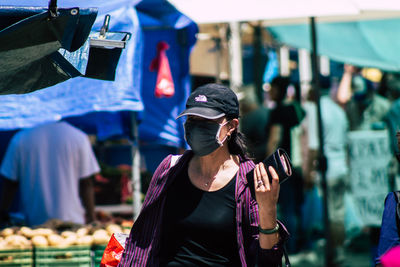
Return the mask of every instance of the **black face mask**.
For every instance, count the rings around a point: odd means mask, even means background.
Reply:
[[[195,122],[191,121],[186,121],[184,125],[185,133],[185,138],[187,142],[190,146],[194,153],[199,156],[204,156],[214,152],[217,148],[221,147],[226,139],[226,136],[223,141],[219,141],[218,137],[221,129],[227,122],[223,124],[219,124],[215,122],[205,121],[199,121]]]

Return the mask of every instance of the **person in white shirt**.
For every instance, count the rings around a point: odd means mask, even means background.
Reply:
[[[321,96],[320,100],[323,135],[323,148],[327,163],[326,178],[328,194],[328,207],[331,232],[335,266],[342,266],[344,263],[344,252],[345,230],[344,226],[345,210],[344,195],[348,191],[349,177],[349,171],[347,163],[347,136],[349,129],[349,122],[345,112],[332,98],[330,80],[326,77],[321,76]],[[310,193],[316,183],[316,175],[317,167],[315,163],[318,157],[319,143],[317,112],[317,108],[314,97],[313,91],[310,91],[310,100],[303,104],[305,110],[307,115],[303,123],[303,128],[307,130],[308,155],[304,165],[305,185]]]
[[[0,208],[0,221],[5,219],[9,208],[18,188],[20,192],[20,203],[27,224],[32,226],[39,225],[50,219],[59,219],[63,221],[83,224],[95,220],[94,208],[93,175],[101,171],[91,146],[88,136],[80,130],[65,122],[57,122],[40,125],[36,127],[19,131],[11,140],[0,168],[0,173],[4,179]]]

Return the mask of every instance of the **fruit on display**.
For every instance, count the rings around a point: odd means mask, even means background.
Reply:
[[[66,231],[61,232],[61,236],[64,238],[76,237],[77,236],[77,232],[76,234],[75,232],[66,230]]]
[[[19,235],[10,235],[6,237],[5,237],[1,243],[0,242],[1,246],[0,247],[3,249],[19,249],[30,248],[31,246],[31,241],[26,238],[26,237]]]
[[[14,234],[14,230],[10,228],[6,228],[2,230],[0,235],[4,237],[6,237]]]
[[[31,240],[33,245],[37,247],[46,247],[50,244],[49,243],[46,237],[38,235],[34,236],[33,236]]]
[[[20,228],[17,232],[17,234],[24,236],[28,238],[32,238],[35,234],[35,233],[31,228],[24,226]]]
[[[56,234],[52,234],[47,237],[47,238],[49,246],[53,246],[58,247],[63,246],[65,242],[65,238],[60,235]]]
[[[116,224],[110,224],[106,226],[106,230],[107,232],[110,236],[114,233],[119,233],[123,232],[123,230],[121,226]]]
[[[96,246],[97,245],[107,244],[111,237],[107,231],[103,229],[97,229],[93,234],[93,242]]]
[[[38,228],[33,230],[33,236],[43,236],[47,237],[55,233],[54,232],[52,229],[46,228]]]
[[[76,243],[78,245],[86,246],[90,246],[94,243],[94,239],[93,236],[89,235],[86,235],[82,236],[78,236]]]
[[[89,233],[89,229],[84,227],[80,228],[76,231],[76,233],[78,237],[82,237],[88,235]]]
[[[128,220],[113,221],[108,223],[96,222],[86,225],[78,225],[71,223],[66,223],[59,220],[51,220],[36,228],[31,228],[26,226],[18,227],[11,227],[0,230],[0,250],[11,249],[22,249],[36,247],[58,247],[62,248],[72,246],[82,246],[103,245],[107,245],[113,233],[129,233],[134,221]]]

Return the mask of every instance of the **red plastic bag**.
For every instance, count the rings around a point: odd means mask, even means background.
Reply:
[[[125,244],[127,239],[129,235],[128,234],[118,233],[114,233],[111,237],[109,242],[106,247],[101,261],[100,267],[113,267],[117,266],[120,261],[121,261],[122,255],[125,248]]]
[[[165,41],[160,41],[157,45],[157,55],[155,59],[151,62],[150,67],[150,71],[158,70],[155,92],[155,96],[159,98],[163,97],[163,96],[167,97],[171,97],[174,95],[175,91],[169,63],[166,53],[166,50],[169,49],[169,45]]]

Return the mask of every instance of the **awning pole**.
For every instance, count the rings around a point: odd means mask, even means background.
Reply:
[[[230,86],[236,93],[242,85],[243,81],[242,74],[243,69],[242,64],[242,50],[241,39],[240,22],[232,22],[228,24],[230,29],[229,42],[229,49],[230,57],[229,55],[230,71]]]
[[[132,146],[131,150],[132,156],[132,189],[133,193],[132,197],[133,203],[133,219],[136,220],[138,216],[141,209],[142,203],[141,192],[141,188],[140,165],[140,156],[138,138],[138,129],[137,124],[136,115],[133,111],[131,114],[132,132]]]
[[[326,240],[325,253],[325,266],[329,267],[333,266],[333,248],[330,223],[329,219],[328,200],[328,195],[329,193],[327,187],[326,175],[327,167],[327,160],[325,156],[324,151],[323,128],[321,114],[320,98],[319,67],[318,61],[317,38],[315,21],[315,17],[311,17],[310,22],[311,29],[312,55],[312,59],[313,87],[315,91],[317,104],[318,135],[319,137],[318,165],[318,169],[321,175],[321,185],[323,192],[324,221],[325,235]]]
[[[264,66],[262,60],[262,35],[261,22],[258,22],[257,24],[253,26],[254,31],[253,36],[253,64],[254,82],[255,94],[257,98],[258,103],[262,105],[264,101],[263,80],[263,72]]]

